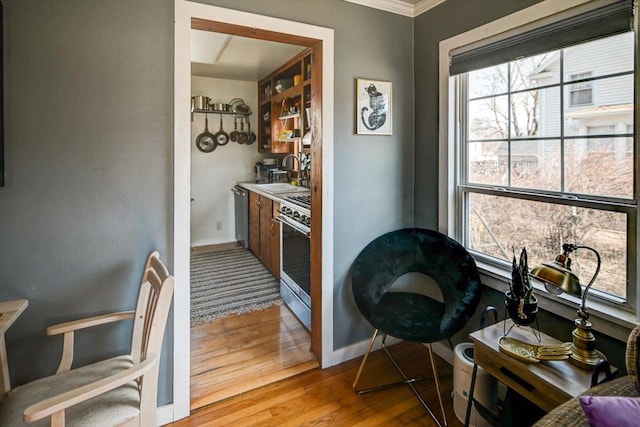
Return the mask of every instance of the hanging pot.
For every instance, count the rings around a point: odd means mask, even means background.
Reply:
[[[217,145],[222,146],[226,145],[229,141],[229,136],[223,129],[223,119],[221,114],[220,117],[220,128],[219,130],[214,136],[216,140]]]
[[[209,110],[209,106],[210,98],[206,96],[194,96],[192,97],[193,109],[198,110]]]
[[[196,139],[196,145],[199,150],[203,152],[208,153],[214,151],[217,145],[215,136],[209,132],[208,127],[208,118],[205,113],[205,127],[204,132],[199,135]]]
[[[242,119],[240,122],[241,128],[240,132],[238,134],[238,141],[237,139],[238,144],[245,144],[248,140],[248,136],[247,132],[244,131],[244,122]]]
[[[247,126],[247,137],[246,144],[249,145],[253,144],[256,140],[257,138],[255,133],[251,131],[250,122],[248,115],[246,118]]]
[[[233,142],[237,142],[238,140],[239,133],[237,130],[237,118],[238,117],[234,116],[234,129],[230,134],[230,140]]]

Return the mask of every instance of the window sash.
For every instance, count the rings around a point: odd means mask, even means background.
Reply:
[[[451,52],[450,65],[450,75],[455,75],[490,66],[508,62],[520,57],[529,56],[612,35],[627,31],[632,30],[634,21],[632,0],[596,0],[577,6],[574,10],[548,17],[540,22],[534,22],[529,25],[499,34],[497,36],[455,49]]]
[[[627,217],[627,269],[626,300],[594,289],[589,295],[619,306],[630,311],[634,311],[636,298],[636,277],[637,229],[637,205],[634,188],[634,199],[625,199],[597,196],[573,194],[561,191],[557,192],[542,190],[526,190],[510,187],[475,184],[469,182],[469,143],[474,142],[501,141],[509,143],[518,140],[509,133],[507,138],[498,138],[490,140],[469,140],[467,104],[470,100],[484,98],[480,97],[470,99],[467,74],[463,74],[456,77],[457,106],[456,110],[457,118],[458,162],[457,184],[455,192],[456,208],[456,226],[460,240],[469,249],[469,213],[466,201],[469,194],[475,193],[510,197],[518,199],[535,201],[624,213]],[[633,133],[620,134],[584,135],[572,136],[564,135],[564,96],[562,94],[560,107],[561,121],[561,135],[552,137],[527,137],[528,140],[543,140],[547,139],[564,140],[592,138],[627,137],[634,137]],[[561,64],[560,82],[549,86],[564,88],[560,93],[567,94],[570,103],[573,84],[590,85],[589,90],[593,90],[593,81],[611,77],[611,75],[599,76],[592,78],[588,77],[565,81]],[[479,259],[503,269],[509,269],[509,263],[486,254],[472,250],[472,254]],[[509,173],[511,173],[510,150],[509,148]],[[509,91],[504,94],[509,96],[518,91]],[[633,71],[616,74],[633,74]],[[562,189],[565,188],[563,175],[562,180]],[[638,162],[634,155],[634,165]],[[562,53],[559,61],[563,62]],[[493,93],[490,97],[498,96]]]

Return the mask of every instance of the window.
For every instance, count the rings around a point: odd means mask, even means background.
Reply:
[[[572,74],[570,80],[573,81],[578,81],[570,86],[570,106],[573,107],[588,105],[593,104],[593,88],[592,86],[593,82],[589,80],[583,81],[583,79],[589,79],[593,73],[589,72],[585,73]]]
[[[454,52],[450,70],[452,87],[457,98],[448,100],[455,107],[456,149],[453,199],[455,204],[454,234],[479,261],[499,267],[508,273],[513,252],[527,246],[530,266],[553,259],[559,252],[563,243],[574,243],[596,247],[602,258],[602,268],[590,294],[633,309],[635,304],[637,195],[634,190],[636,163],[634,151],[635,32],[616,32],[610,35],[587,38],[548,50],[485,65],[490,48],[474,48],[484,56],[470,65],[458,63]],[[595,271],[596,257],[587,250],[572,253],[572,269],[585,283]],[[598,86],[598,100],[593,97],[593,87]],[[584,73],[585,65],[592,71]]]

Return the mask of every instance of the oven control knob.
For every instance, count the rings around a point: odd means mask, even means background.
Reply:
[[[305,225],[309,225],[310,221],[310,218],[307,217],[307,215],[303,215],[300,217],[300,221]]]
[[[296,211],[294,212],[293,213],[293,218],[298,219],[300,219],[300,213]]]

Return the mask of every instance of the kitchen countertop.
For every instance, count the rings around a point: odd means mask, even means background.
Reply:
[[[303,187],[299,187],[283,183],[265,184],[261,184],[250,182],[238,182],[237,185],[250,191],[254,192],[278,202],[283,201],[286,196],[295,194],[297,195],[306,194],[310,194],[310,189]]]

